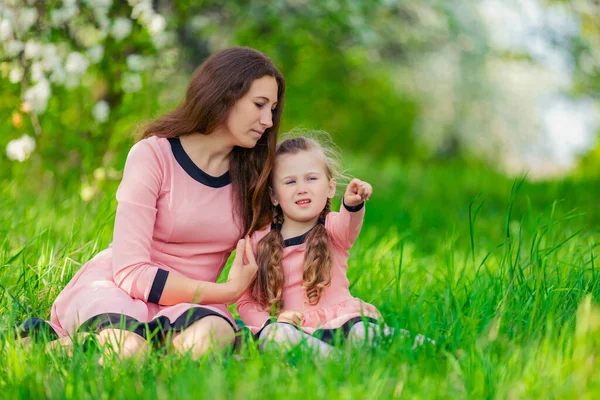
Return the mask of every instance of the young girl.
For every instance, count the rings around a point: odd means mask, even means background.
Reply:
[[[346,189],[339,212],[330,212],[330,205],[336,189],[336,163],[329,151],[310,138],[297,137],[282,141],[277,147],[274,170],[271,177],[270,198],[274,208],[274,221],[269,228],[255,232],[251,238],[259,268],[257,276],[252,286],[238,302],[237,309],[244,323],[260,338],[271,342],[296,344],[303,340],[323,354],[330,352],[336,340],[363,340],[378,330],[383,318],[374,306],[352,296],[349,290],[349,281],[346,275],[349,251],[360,232],[365,211],[365,201],[371,197],[372,185],[354,178]],[[387,334],[391,329],[384,327]],[[277,318],[271,318],[272,312]]]

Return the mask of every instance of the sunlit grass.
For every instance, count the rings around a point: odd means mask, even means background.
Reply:
[[[397,337],[374,348],[344,349],[331,360],[318,360],[306,349],[260,355],[252,345],[243,346],[238,357],[220,353],[199,361],[158,350],[143,360],[118,361],[110,358],[100,367],[100,351],[92,347],[84,353],[79,346],[72,357],[55,350],[45,354],[41,343],[28,350],[7,336],[0,340],[0,380],[1,398],[276,398],[280,397],[331,398],[388,398],[400,396],[426,398],[596,398],[600,391],[600,367],[597,357],[600,346],[600,318],[597,257],[600,219],[597,204],[600,185],[589,182],[530,183],[508,179],[483,171],[457,166],[375,168],[356,159],[354,174],[373,183],[374,196],[367,206],[367,217],[360,237],[352,250],[348,272],[354,295],[378,306],[389,325],[425,334],[437,340],[439,346],[411,351],[412,343]],[[29,316],[48,317],[53,299],[85,261],[110,244],[114,214],[114,185],[87,204],[75,194],[59,192],[30,195],[14,182],[5,182],[0,189],[3,201],[0,217],[0,329],[4,329]]]

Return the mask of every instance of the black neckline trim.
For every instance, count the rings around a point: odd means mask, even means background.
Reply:
[[[310,229],[310,230],[303,234],[299,236],[294,237],[284,240],[283,247],[285,248],[287,247],[299,245],[304,243],[308,235],[313,228]]]
[[[190,158],[183,148],[181,143],[179,137],[175,137],[171,138],[168,138],[174,156],[179,165],[181,166],[188,175],[197,181],[207,186],[215,188],[220,188],[226,186],[231,183],[229,171],[225,172],[223,175],[216,177],[208,174],[199,168]]]
[[[302,244],[306,241],[306,239],[309,234],[314,228],[313,226],[312,228],[308,230],[308,231],[301,235],[290,238],[284,240],[283,245],[284,248],[292,246],[294,246]],[[315,227],[318,225],[317,223]]]

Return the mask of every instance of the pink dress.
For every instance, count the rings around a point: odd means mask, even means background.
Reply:
[[[206,315],[223,316],[235,330],[235,322],[224,304],[201,305],[185,303],[169,306],[158,305],[168,274],[178,274],[197,280],[215,282],[241,234],[241,230],[234,220],[229,173],[219,177],[207,175],[195,165],[184,151],[178,138],[169,139],[152,137],[140,141],[132,147],[126,162],[123,178],[117,192],[118,203],[112,244],[84,265],[61,292],[52,306],[50,324],[59,337],[71,335],[79,329],[91,330],[94,324],[106,327],[108,322],[118,322],[119,316],[128,322],[147,323],[160,321],[161,327],[182,329]]]
[[[282,294],[283,310],[292,310],[304,313],[301,323],[301,329],[307,333],[311,334],[318,330],[339,328],[351,319],[358,317],[368,317],[378,320],[382,320],[380,313],[374,306],[352,296],[349,290],[349,281],[346,275],[349,251],[360,232],[364,216],[364,207],[349,208],[356,211],[350,211],[343,205],[339,212],[330,212],[326,217],[325,226],[330,238],[330,249],[332,253],[331,285],[323,290],[320,300],[317,305],[309,305],[302,279],[304,255],[307,246],[304,242],[308,232],[303,235],[285,240],[284,245],[282,262],[284,275],[284,281]],[[270,312],[262,308],[252,297],[248,290],[237,303],[237,309],[243,322],[256,334],[270,319]],[[255,251],[259,240],[269,232],[271,228],[266,228],[253,234],[251,238]]]

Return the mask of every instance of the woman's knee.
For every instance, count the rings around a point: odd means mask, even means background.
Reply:
[[[183,353],[191,351],[195,357],[202,354],[212,346],[222,347],[233,343],[235,332],[229,323],[225,319],[215,316],[207,316],[195,322],[190,326],[173,337],[172,344],[176,350]]]
[[[122,356],[133,356],[140,353],[144,353],[149,350],[149,346],[145,339],[139,335],[133,332],[117,329],[104,329],[97,334],[98,343],[106,349]]]

